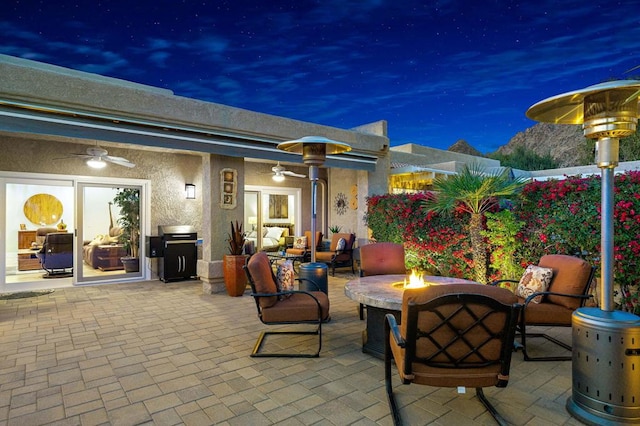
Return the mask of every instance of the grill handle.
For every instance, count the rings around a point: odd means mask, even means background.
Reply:
[[[197,242],[197,240],[172,240],[168,241],[165,241],[166,246],[167,245],[180,244],[196,244]]]

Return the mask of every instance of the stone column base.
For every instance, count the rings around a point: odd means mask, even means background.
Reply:
[[[197,272],[199,277],[203,284],[203,294],[208,294],[223,293],[227,291],[224,283],[223,268],[223,264],[222,260],[209,261],[203,260],[198,260],[197,265]]]

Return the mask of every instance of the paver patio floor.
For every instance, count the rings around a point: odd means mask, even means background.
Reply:
[[[91,425],[207,425],[212,424],[235,425],[392,425],[384,388],[383,362],[361,352],[361,335],[365,322],[358,320],[357,304],[344,296],[343,287],[350,275],[339,273],[329,279],[332,322],[323,326],[323,348],[319,359],[269,359],[248,357],[261,330],[267,328],[257,320],[254,301],[248,294],[233,299],[225,294],[204,295],[199,280],[165,284],[159,281],[71,288],[36,297],[0,301],[0,425],[76,424]],[[564,405],[571,392],[571,362],[522,362],[522,353],[514,353],[509,387],[485,389],[485,393],[509,422],[516,425],[581,425],[566,412]],[[411,425],[495,425],[470,388],[460,396],[455,389],[395,385],[404,421]],[[302,340],[293,341],[299,347],[306,343]],[[570,340],[569,330],[562,336]],[[266,343],[279,345],[275,339]]]

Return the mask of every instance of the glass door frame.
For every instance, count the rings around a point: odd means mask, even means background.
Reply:
[[[295,212],[293,214],[293,223],[296,229],[297,235],[302,235],[302,212],[302,189],[298,187],[281,187],[252,185],[245,185],[245,194],[257,195],[257,229],[262,229],[263,224],[269,222],[269,219],[263,217],[264,208],[263,196],[272,194],[275,195],[293,195]],[[261,248],[261,238],[258,238],[258,243],[255,249]],[[248,226],[248,217],[244,219]],[[245,226],[245,230],[248,232],[249,228]]]
[[[146,180],[109,178],[89,179],[80,178],[76,183],[76,233],[77,241],[82,242],[92,239],[92,235],[84,235],[84,217],[88,212],[84,212],[85,200],[85,191],[94,188],[111,188],[118,187],[140,189],[140,235],[138,243],[139,271],[112,275],[105,277],[96,276],[90,277],[84,277],[83,260],[83,244],[76,244],[76,263],[73,269],[79,272],[74,273],[74,285],[101,283],[148,280],[151,273],[145,251],[145,237],[150,234],[150,182]]]
[[[7,266],[7,238],[11,238],[7,225],[6,209],[7,201],[7,184],[35,184],[69,186],[74,187],[74,200],[72,208],[74,212],[74,223],[67,223],[68,231],[74,233],[74,272],[71,281],[71,285],[126,282],[149,280],[151,276],[151,270],[149,266],[149,260],[146,256],[144,241],[146,236],[151,234],[151,185],[150,180],[51,174],[41,173],[0,171],[0,199],[2,207],[0,211],[0,264],[0,291],[18,291],[68,286],[69,280],[63,278],[55,280],[42,278],[28,281],[23,285],[8,284],[6,280]],[[111,278],[101,279],[86,279],[81,272],[83,267],[83,242],[85,238],[82,232],[83,216],[84,212],[81,206],[84,199],[82,192],[85,188],[93,186],[124,187],[135,187],[140,188],[140,247],[139,251],[140,265],[138,274],[115,275]]]

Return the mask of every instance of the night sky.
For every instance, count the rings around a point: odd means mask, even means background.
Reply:
[[[434,1],[374,0],[280,1],[276,0],[194,1],[131,0],[126,1],[5,1],[0,12],[0,53],[170,89],[176,94],[265,113],[344,128],[387,119],[392,146],[410,142],[445,149],[462,138],[484,154],[495,150],[517,133],[535,124],[524,116],[529,106],[545,98],[612,79],[623,79],[640,75],[640,41],[640,5],[638,1],[562,0],[513,1],[455,0]]]

